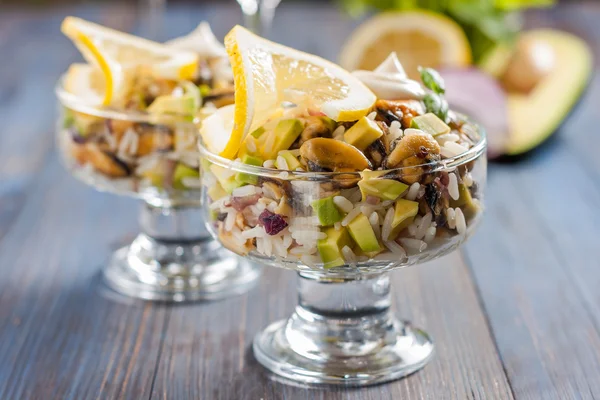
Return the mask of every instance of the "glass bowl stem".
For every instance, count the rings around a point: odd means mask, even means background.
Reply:
[[[254,344],[254,353],[260,363],[276,374],[293,381],[308,384],[329,384],[353,386],[364,386],[393,380],[417,371],[425,365],[433,353],[433,343],[427,334],[395,318],[390,309],[391,302],[389,274],[367,276],[363,279],[331,279],[319,274],[299,273],[299,303],[289,320],[276,322],[255,337]]]

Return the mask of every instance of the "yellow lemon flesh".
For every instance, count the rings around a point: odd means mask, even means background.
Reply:
[[[337,121],[354,121],[367,114],[377,99],[375,95],[355,77],[339,66],[314,55],[308,54],[264,39],[253,34],[244,28],[236,26],[226,36],[225,43],[234,75],[235,93],[234,127],[220,155],[230,159],[235,157],[246,135],[267,121],[282,104],[291,103],[304,108],[318,111]]]
[[[406,12],[390,12],[382,13],[368,20],[356,29],[344,46],[340,55],[340,65],[349,70],[361,69],[366,70],[372,70],[385,60],[391,52],[396,52],[399,59],[410,77],[414,78],[418,77],[418,66],[437,67],[463,67],[469,65],[472,59],[470,46],[464,32],[460,26],[450,18],[436,13],[425,11],[410,11]]]
[[[148,40],[115,30],[74,17],[66,17],[61,26],[61,31],[70,38],[81,52],[86,61],[100,70],[104,77],[104,91],[101,105],[111,104],[124,85],[125,75],[128,70],[135,67],[146,66],[158,77],[170,79],[189,79],[193,77],[196,71],[198,63],[198,55],[191,51],[185,51],[173,48]]]

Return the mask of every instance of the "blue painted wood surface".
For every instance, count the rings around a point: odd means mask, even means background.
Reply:
[[[436,399],[600,399],[600,263],[595,255],[600,237],[600,137],[597,133],[600,77],[593,78],[586,97],[553,141],[527,160],[513,164],[491,165],[487,195],[487,214],[478,233],[463,250],[429,264],[392,273],[396,311],[431,332],[438,345],[435,359],[422,371],[404,380],[361,390],[296,388],[274,381],[253,359],[249,347],[253,336],[268,323],[287,316],[295,306],[294,273],[276,269],[266,271],[259,287],[244,295],[219,302],[179,306],[146,303],[115,296],[98,282],[98,271],[112,251],[136,235],[137,204],[132,200],[99,193],[67,176],[53,144],[55,109],[53,87],[59,76],[79,56],[71,44],[58,33],[61,19],[69,13],[135,32],[143,32],[134,10],[121,6],[86,6],[48,11],[4,10],[0,13],[0,305],[0,399]],[[305,6],[282,2],[272,33],[283,43],[333,59],[356,22],[343,17],[332,7],[316,4]],[[219,38],[242,17],[234,2],[225,5],[203,4],[170,6],[161,39],[171,38],[191,30],[201,19],[209,20]],[[530,14],[527,22],[532,26],[559,26],[589,39],[600,55],[600,6],[592,3]]]

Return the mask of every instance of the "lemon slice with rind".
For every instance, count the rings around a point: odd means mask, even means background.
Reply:
[[[385,60],[390,53],[395,52],[410,77],[418,78],[418,66],[439,67],[463,67],[470,64],[472,58],[470,45],[462,28],[453,20],[443,15],[428,11],[414,10],[412,11],[385,12],[377,15],[365,22],[356,29],[345,44],[340,55],[340,64],[349,70],[372,70]]]
[[[257,36],[241,26],[236,26],[226,35],[225,44],[233,71],[235,87],[235,101],[234,126],[228,141],[220,155],[231,159],[235,157],[246,134],[261,125],[283,104],[287,102],[317,110],[337,121],[351,121],[356,120],[367,114],[377,99],[375,95],[361,82],[347,71],[335,64],[316,56],[293,49],[267,40]]]
[[[171,79],[191,79],[196,71],[199,57],[196,53],[173,48],[148,40],[115,30],[75,17],[66,17],[61,26],[62,32],[73,41],[82,54],[86,61],[100,69],[104,76],[104,94],[101,104],[106,105],[111,104],[124,86],[127,71],[137,66],[147,66],[156,77]]]

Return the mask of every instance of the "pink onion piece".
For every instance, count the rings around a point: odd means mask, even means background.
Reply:
[[[505,153],[507,142],[510,134],[508,116],[507,96],[505,92],[494,78],[475,68],[457,69],[449,68],[439,70],[445,82],[447,99],[451,109],[465,114],[484,127],[486,131],[488,142],[488,155],[492,158],[500,156]]]

